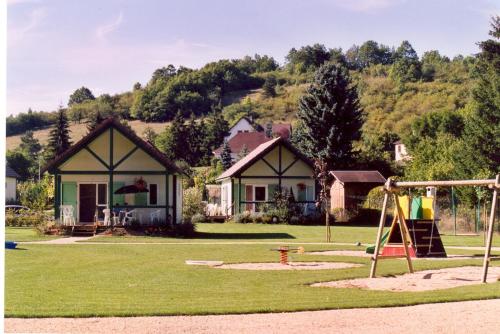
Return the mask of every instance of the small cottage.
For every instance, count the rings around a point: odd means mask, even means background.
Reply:
[[[335,178],[330,189],[331,205],[331,209],[355,209],[364,202],[370,190],[385,183],[386,179],[377,171],[333,171],[329,173]]]
[[[258,212],[263,204],[274,202],[274,193],[280,189],[292,192],[297,203],[302,204],[305,211],[310,206],[314,207],[316,192],[313,167],[313,163],[285,139],[279,137],[261,144],[218,177],[217,181],[221,183],[221,206],[226,215],[231,215],[245,211]]]
[[[92,131],[74,145],[51,161],[43,170],[55,175],[55,219],[60,219],[61,208],[72,212],[75,224],[104,223],[104,209],[109,209],[114,216],[122,218],[127,216],[128,222],[133,220],[144,225],[155,220],[164,221],[170,220],[179,223],[182,218],[182,182],[183,172],[179,169],[152,145],[138,137],[135,132],[114,118],[107,118]]]

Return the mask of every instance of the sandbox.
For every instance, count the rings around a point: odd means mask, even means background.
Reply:
[[[435,290],[452,288],[470,285],[481,284],[482,267],[467,266],[465,267],[459,267],[427,270],[390,277],[366,278],[317,283],[310,285],[316,287],[353,288],[376,290],[382,290],[400,292],[410,292]],[[487,282],[492,283],[500,280],[500,267],[490,267],[488,273],[488,278]]]
[[[373,256],[373,254],[369,254],[362,250],[357,251],[355,250],[333,250],[329,251],[323,251],[307,252],[306,255],[315,255],[338,256],[342,256],[363,257],[367,257],[369,258]],[[485,257],[481,255],[470,256],[472,255],[448,254],[446,258],[430,257],[412,258],[412,260],[436,260],[440,261],[445,260],[455,260],[478,259],[482,259]],[[406,260],[407,258],[401,257],[402,260]]]
[[[277,263],[246,263],[228,264],[224,264],[219,266],[215,266],[212,268],[225,269],[254,270],[318,270],[341,269],[354,268],[364,266],[360,264],[339,262],[290,262],[286,265],[282,264],[275,262]]]

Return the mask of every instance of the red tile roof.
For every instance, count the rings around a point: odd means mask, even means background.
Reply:
[[[243,148],[246,144],[247,149],[249,152],[255,149],[261,144],[271,140],[272,138],[267,137],[264,132],[242,132],[238,133],[228,141],[228,143],[232,153],[238,154]],[[218,155],[222,153],[223,145],[213,152]]]
[[[274,123],[273,122],[272,127],[273,134],[277,135],[286,139],[287,139],[290,137],[292,130],[291,124],[287,123]]]
[[[349,170],[347,171],[331,171],[330,174],[334,176],[338,180],[343,183],[377,183],[384,184],[387,180],[377,171],[363,171]]]

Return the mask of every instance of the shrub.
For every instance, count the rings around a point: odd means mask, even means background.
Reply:
[[[186,219],[182,223],[178,224],[174,224],[174,231],[176,236],[185,237],[191,237],[195,236],[196,232],[196,227],[194,223],[190,220]]]
[[[199,214],[204,214],[205,210],[206,203],[203,202],[203,192],[199,189],[195,187],[191,187],[184,190],[183,197],[183,216],[189,219],[191,219],[194,215]]]
[[[18,190],[20,198],[20,201],[22,205],[38,211],[44,210],[50,207],[53,202],[54,196],[54,192],[53,177],[46,175],[38,182],[28,181],[18,184]]]
[[[191,222],[194,224],[203,223],[207,222],[207,217],[203,214],[198,213],[194,215],[193,215],[191,219]]]
[[[6,226],[17,227],[36,227],[40,225],[51,223],[53,224],[52,218],[48,216],[42,211],[26,210],[22,210],[17,213],[11,210],[7,210],[6,215]]]

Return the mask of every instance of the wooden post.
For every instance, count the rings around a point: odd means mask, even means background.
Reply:
[[[497,175],[496,177],[493,194],[490,216],[488,226],[488,233],[486,246],[483,264],[483,268],[482,283],[486,283],[488,270],[490,259],[491,247],[493,234],[493,230],[496,211],[498,191],[500,184],[500,175]]]
[[[409,272],[412,273],[414,272],[409,252],[408,245],[407,235],[408,231],[405,220],[404,215],[401,209],[398,196],[397,193],[393,193],[393,195],[397,211],[399,225],[403,243],[405,254],[405,256],[407,260]]]
[[[61,190],[60,182],[61,178],[57,171],[54,175],[54,187],[55,185],[54,194],[54,217],[57,223],[60,218],[60,206],[61,194],[60,196]]]
[[[375,246],[374,256],[371,258],[372,262],[370,274],[370,278],[374,278],[376,273],[376,267],[380,249],[380,245],[386,218],[386,214],[388,202],[389,192],[385,191],[382,210],[380,219],[379,224]]]

